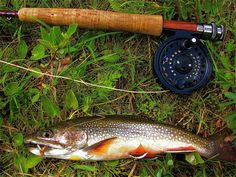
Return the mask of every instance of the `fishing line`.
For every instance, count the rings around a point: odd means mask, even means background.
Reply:
[[[18,65],[2,60],[0,60],[0,64],[1,63],[14,67],[27,71],[33,73],[39,74],[43,76],[46,76],[60,79],[72,81],[78,83],[85,85],[89,87],[93,87],[106,89],[116,91],[128,93],[139,94],[158,94],[168,92],[167,90],[161,91],[136,91],[132,90],[120,89],[112,87],[105,86],[103,85],[95,84],[88,82],[85,81],[81,79],[77,80],[78,79],[73,79],[69,77],[64,76],[56,75],[51,74],[38,71],[31,69]]]

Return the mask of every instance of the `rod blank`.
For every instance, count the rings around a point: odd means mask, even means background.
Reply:
[[[1,10],[0,13],[0,18],[1,16],[12,17],[18,17],[18,12],[17,11],[5,10]]]

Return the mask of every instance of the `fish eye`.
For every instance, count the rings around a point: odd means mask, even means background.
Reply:
[[[43,137],[45,138],[49,138],[53,137],[53,132],[50,130],[45,130],[42,134]]]

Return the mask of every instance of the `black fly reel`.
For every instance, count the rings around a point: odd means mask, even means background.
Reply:
[[[156,53],[154,60],[154,71],[160,82],[163,86],[172,91],[179,94],[190,94],[195,91],[200,89],[207,84],[210,79],[212,72],[212,67],[211,58],[206,46],[193,34],[188,32],[182,31],[176,31],[174,35],[170,37],[165,41],[161,44]]]

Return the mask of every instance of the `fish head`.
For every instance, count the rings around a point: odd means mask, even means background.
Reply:
[[[78,127],[74,126],[69,126],[65,124],[64,126],[62,125],[58,125],[58,126],[46,129],[33,134],[25,138],[25,144],[29,146],[29,151],[34,154],[37,155],[46,157],[57,158],[64,158],[61,156],[65,155],[70,154],[79,149],[80,149],[84,148],[87,144],[87,136],[86,132],[82,129]]]

